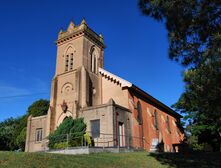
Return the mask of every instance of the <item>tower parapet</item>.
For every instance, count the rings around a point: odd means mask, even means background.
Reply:
[[[71,21],[66,31],[62,30],[58,33],[58,38],[56,42],[54,42],[58,45],[62,44],[63,43],[71,40],[76,37],[84,35],[88,38],[94,42],[99,46],[103,48],[105,48],[103,36],[101,34],[99,35],[90,28],[87,24],[84,18],[81,23],[79,25],[75,25],[73,21]]]

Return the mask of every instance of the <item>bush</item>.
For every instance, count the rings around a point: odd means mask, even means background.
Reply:
[[[28,107],[28,112],[27,110],[28,115],[32,115],[34,117],[45,115],[46,115],[49,108],[50,101],[49,103],[49,101],[44,99],[39,99],[41,100],[36,101],[31,105]]]
[[[55,143],[54,145],[54,149],[64,149],[68,147],[68,143],[66,142],[62,142],[58,143]]]
[[[65,119],[60,125],[53,133],[49,135],[49,145],[48,145],[50,149],[53,148],[55,148],[55,144],[58,143],[65,142],[68,140],[69,145],[72,146],[80,146],[82,143],[83,137],[85,133],[86,128],[86,124],[84,123],[83,118],[74,119],[71,117],[69,117]],[[67,136],[68,134],[68,138]]]

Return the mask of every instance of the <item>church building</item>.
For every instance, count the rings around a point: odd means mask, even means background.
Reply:
[[[66,31],[61,30],[58,35],[58,38],[56,42],[57,48],[56,71],[51,84],[50,106],[47,115],[36,117],[28,116],[26,144],[25,151],[30,152],[43,151],[47,149],[48,140],[47,137],[51,133],[62,123],[64,119],[70,116],[74,118],[84,118],[84,121],[87,125],[87,131],[95,143],[94,145],[98,147],[119,147],[124,148],[128,147],[136,149],[142,149],[150,151],[158,144],[163,144],[163,151],[172,152],[176,150],[174,146],[182,142],[184,135],[180,123],[180,118],[183,117],[167,106],[127,80],[121,78],[104,69],[104,52],[105,46],[103,38],[101,34],[99,35],[88,26],[84,19],[80,24],[76,26],[72,21],[69,25]]]

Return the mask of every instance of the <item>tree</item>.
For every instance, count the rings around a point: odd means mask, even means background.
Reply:
[[[139,6],[143,14],[152,17],[158,21],[163,21],[165,24],[168,31],[169,45],[169,57],[174,60],[181,62],[185,66],[189,65],[193,66],[197,66],[202,63],[209,58],[219,55],[220,58],[221,36],[221,31],[220,27],[221,21],[221,1],[219,0],[207,1],[209,0],[139,0]]]
[[[36,101],[29,106],[26,114],[21,117],[16,120],[18,120],[18,124],[16,125],[15,130],[16,130],[13,136],[14,136],[15,144],[16,142],[17,147],[23,150],[25,149],[26,133],[27,119],[29,115],[33,115],[31,116],[35,117],[43,115],[46,115],[49,107],[49,103],[51,103],[47,100],[41,99]]]
[[[20,134],[16,137],[16,144],[23,152],[25,149],[25,144],[26,136],[26,132],[27,128],[25,127],[21,130]]]
[[[15,141],[13,141],[13,136],[15,132],[15,128],[17,123],[17,120],[12,118],[10,118],[0,123],[0,150],[14,150],[16,147]]]
[[[35,117],[43,115],[46,115],[49,108],[49,103],[51,103],[47,100],[41,99],[35,102],[31,105],[28,107],[28,112],[27,110],[28,115],[33,115],[31,116]]]
[[[212,145],[214,150],[220,150],[221,136],[221,75],[221,0],[215,0],[211,1],[205,0],[139,0],[139,7],[144,14],[164,23],[168,31],[169,47],[169,58],[182,64],[186,69],[184,73],[185,91],[181,96],[177,103],[173,106],[179,111],[185,113],[185,117],[188,121],[192,135],[196,136],[199,143],[208,143]]]
[[[209,61],[205,64],[201,64],[198,68],[189,70],[185,72],[184,79],[186,84],[185,91],[181,96],[178,102],[173,106],[178,110],[185,113],[188,120],[189,118],[189,123],[191,132],[198,137],[199,143],[209,143],[216,151],[220,149],[221,140],[220,135],[221,137],[221,95],[220,97],[221,89],[221,73],[219,72],[221,67],[221,62],[215,62]]]
[[[40,99],[29,106],[26,114],[20,117],[16,118],[9,118],[2,122],[0,122],[0,150],[13,150],[20,149],[24,150],[25,147],[26,133],[27,119],[29,115],[31,115],[35,117],[47,114],[47,111],[49,107],[49,101],[47,100]]]

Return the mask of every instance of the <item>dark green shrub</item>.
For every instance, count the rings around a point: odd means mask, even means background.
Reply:
[[[68,146],[67,142],[62,142],[58,143],[55,143],[54,145],[54,149],[64,149],[68,147]]]
[[[83,118],[74,119],[71,117],[69,117],[65,119],[60,125],[53,133],[49,135],[49,145],[48,145],[50,149],[53,148],[55,148],[55,144],[63,142],[67,142],[68,140],[68,146],[80,146],[82,143],[83,137],[85,133],[86,129],[86,125],[83,120]]]

